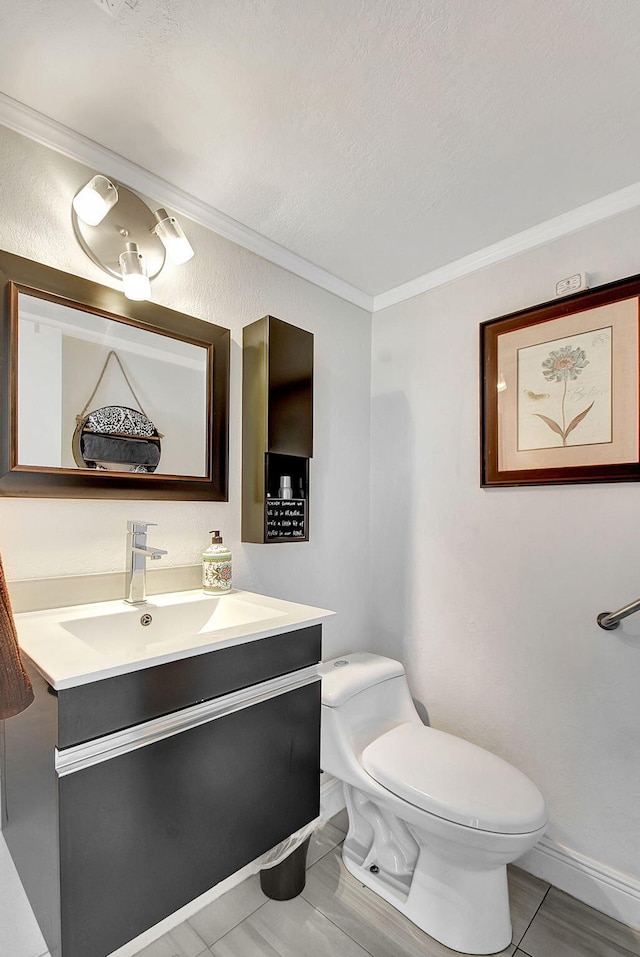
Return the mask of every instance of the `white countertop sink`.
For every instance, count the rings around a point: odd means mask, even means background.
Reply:
[[[244,591],[233,589],[229,594],[218,596],[204,595],[200,590],[179,592],[153,596],[143,605],[131,605],[119,600],[15,614],[15,620],[21,649],[52,687],[59,690],[136,670],[297,629],[321,622],[334,612]],[[144,616],[151,616],[150,624],[143,624]]]

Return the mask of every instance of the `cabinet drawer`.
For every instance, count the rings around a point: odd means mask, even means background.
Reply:
[[[60,863],[63,954],[67,957],[102,957],[231,874],[317,816],[319,812],[319,761],[320,681],[319,680],[59,778],[60,826]]]
[[[233,646],[64,690],[58,691],[58,748],[63,749],[190,706],[317,663],[321,658],[321,624],[254,641]]]

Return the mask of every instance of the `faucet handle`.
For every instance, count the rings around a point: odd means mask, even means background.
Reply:
[[[150,527],[157,526],[157,523],[145,522],[140,521],[136,520],[127,520],[127,531],[136,534],[145,532],[149,526]]]

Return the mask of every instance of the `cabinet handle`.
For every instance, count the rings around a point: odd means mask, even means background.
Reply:
[[[76,772],[169,737],[286,693],[319,680],[317,665],[313,665],[284,676],[280,676],[152,720],[63,750],[55,749],[55,768],[59,777]]]

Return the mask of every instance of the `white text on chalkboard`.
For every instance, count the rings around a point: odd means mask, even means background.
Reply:
[[[271,498],[266,501],[265,511],[266,529],[266,538],[271,541],[297,539],[307,540],[306,499],[277,499]]]

